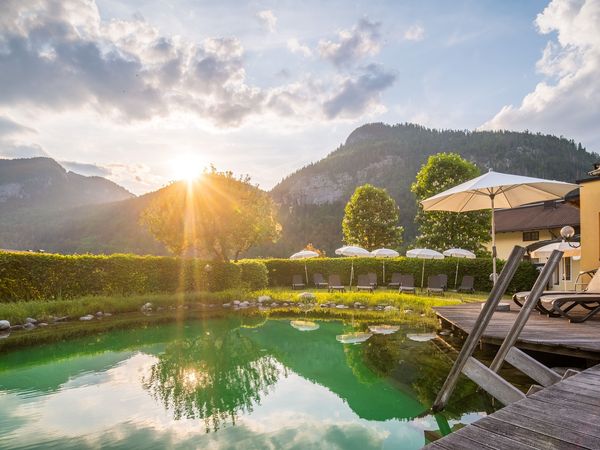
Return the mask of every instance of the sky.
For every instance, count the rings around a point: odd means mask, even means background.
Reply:
[[[77,173],[105,176],[137,194],[152,191],[176,179],[194,174],[211,164],[219,169],[252,176],[253,181],[268,190],[290,173],[327,155],[342,143],[353,129],[367,122],[403,123],[412,122],[435,128],[528,130],[565,136],[598,153],[600,145],[600,0],[557,0],[357,1],[335,0],[278,1],[106,0],[0,0],[0,158],[50,156]]]

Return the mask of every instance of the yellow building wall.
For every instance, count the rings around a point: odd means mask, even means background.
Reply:
[[[581,229],[581,243],[582,247],[581,270],[586,270],[597,269],[600,265],[600,177],[596,180],[585,182],[580,184],[580,207]]]

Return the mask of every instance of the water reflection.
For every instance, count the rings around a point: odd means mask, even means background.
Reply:
[[[492,409],[486,396],[476,393],[471,384],[461,383],[447,411],[442,415],[431,416],[426,413],[452,362],[433,342],[416,342],[407,338],[407,334],[429,331],[418,327],[402,326],[395,334],[374,336],[359,345],[342,344],[336,341],[337,335],[366,330],[367,326],[321,321],[311,332],[300,332],[286,320],[267,320],[260,316],[251,323],[241,323],[239,318],[187,322],[183,325],[172,324],[110,333],[3,355],[0,363],[0,448],[191,448],[320,448],[419,448],[427,441],[480,417],[481,413]]]

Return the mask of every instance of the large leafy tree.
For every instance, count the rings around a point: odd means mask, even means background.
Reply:
[[[218,172],[214,168],[195,181],[175,183],[161,190],[142,215],[142,221],[149,229],[154,236],[176,255],[189,254],[200,256],[212,256],[215,260],[227,261],[233,258],[237,260],[240,254],[257,244],[276,241],[280,234],[280,226],[276,219],[274,205],[269,195],[250,183],[249,177],[236,177],[230,172]]]
[[[460,213],[439,211],[424,211],[419,202],[418,210],[415,220],[420,230],[416,240],[419,246],[430,248],[442,251],[448,248],[457,247],[467,249],[480,254],[484,252],[483,243],[490,241],[490,211],[477,211]],[[427,163],[422,166],[411,188],[418,202],[480,175],[479,169],[473,163],[462,158],[456,153],[439,153],[429,157]]]
[[[357,187],[345,208],[345,213],[342,223],[345,244],[360,246],[370,251],[380,247],[398,247],[402,241],[403,228],[399,226],[399,209],[395,201],[385,190],[368,184]]]

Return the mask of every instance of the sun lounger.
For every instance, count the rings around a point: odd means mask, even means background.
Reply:
[[[313,281],[314,285],[317,289],[324,288],[328,288],[329,285],[325,280],[322,274],[320,273],[316,273],[314,274],[313,275]]]
[[[298,289],[303,289],[305,286],[302,275],[297,274],[292,276],[292,288],[293,290]]]
[[[428,275],[427,288],[426,290],[428,295],[431,294],[439,294],[444,295],[443,282],[439,275]]]
[[[407,292],[416,293],[416,289],[414,283],[414,276],[411,274],[402,274],[400,277],[400,282],[399,291],[400,293]]]
[[[356,287],[357,291],[368,291],[372,293],[374,288],[371,284],[371,279],[368,275],[360,274],[362,275],[358,275],[358,279]]]
[[[369,274],[368,272],[369,282],[370,284],[374,289],[377,288],[377,274],[374,272],[370,272]]]
[[[474,277],[469,275],[464,275],[461,282],[460,286],[457,288],[457,292],[469,292],[473,293],[474,291]]]
[[[341,282],[340,276],[336,274],[331,274],[333,275],[329,275],[328,286],[328,292],[338,291],[341,292],[346,292],[346,290],[344,286]]]
[[[397,272],[393,272],[395,273],[392,273],[390,282],[387,285],[388,289],[393,289],[391,288],[397,289],[400,287],[401,277],[403,275]]]
[[[561,316],[567,318],[572,323],[579,323],[584,322],[600,312],[600,293],[596,294],[588,293],[575,293],[573,292],[569,294],[549,295],[543,295],[540,300],[544,308],[552,311],[552,315],[556,317]],[[573,314],[571,311],[578,306],[585,310],[583,315],[579,314]]]
[[[443,290],[446,291],[448,287],[448,278],[447,274],[438,274],[437,276],[439,277],[442,287]]]
[[[540,313],[553,317],[565,316],[573,307],[578,306],[571,301],[566,301],[567,297],[575,299],[584,294],[600,295],[600,270],[584,272],[588,274],[594,273],[592,278],[586,289],[581,292],[567,291],[544,291],[535,307]],[[531,291],[524,291],[513,294],[513,300],[520,308],[524,303]],[[562,305],[560,310],[555,310],[549,297],[555,297],[551,300],[558,300],[559,295],[563,300],[556,305]],[[593,305],[593,301],[589,302],[583,301],[581,306],[585,304]],[[567,302],[569,306],[564,306]],[[572,305],[572,308],[567,307]]]

